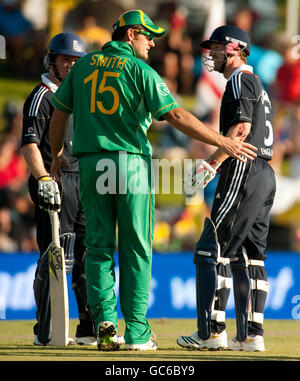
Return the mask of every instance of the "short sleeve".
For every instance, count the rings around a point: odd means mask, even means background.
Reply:
[[[161,120],[164,114],[173,109],[179,107],[179,106],[174,97],[165,83],[158,73],[150,68],[144,72],[144,86],[145,102],[149,111],[154,119]]]
[[[39,145],[42,139],[44,134],[48,133],[48,128],[50,117],[53,111],[53,107],[50,101],[51,94],[47,88],[41,86],[36,88],[26,100],[23,107],[23,120],[22,129],[21,146],[31,143],[35,143]]]
[[[232,81],[232,88],[234,99],[233,104],[232,115],[232,119],[229,125],[233,125],[242,122],[252,122],[254,106],[257,101],[257,96],[253,79],[256,78],[251,74],[247,74],[240,72]]]

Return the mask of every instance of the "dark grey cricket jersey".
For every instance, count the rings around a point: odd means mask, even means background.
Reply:
[[[251,66],[247,65],[242,65],[233,72],[227,83],[225,91],[222,99],[220,115],[220,130],[225,136],[232,126],[240,122],[251,122],[251,130],[245,141],[252,144],[258,148],[257,155],[262,158],[268,160],[272,159],[273,149],[273,140],[272,111],[271,104],[267,93],[264,89],[260,80],[257,76],[253,74],[253,70]]]
[[[54,107],[51,100],[53,92],[42,82],[36,86],[26,100],[23,109],[23,122],[21,146],[31,143],[36,143],[41,153],[45,167],[49,172],[52,160],[51,155],[51,148],[49,136],[49,131],[50,121],[54,111]],[[68,119],[64,144],[64,155],[69,159],[70,168],[62,168],[62,171],[66,173],[74,172],[78,172],[78,159],[72,156],[72,144],[73,122],[72,114]]]

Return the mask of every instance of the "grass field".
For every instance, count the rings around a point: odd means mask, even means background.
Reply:
[[[0,321],[0,361],[169,361],[215,361],[238,360],[249,361],[253,360],[260,361],[300,361],[300,322],[295,320],[265,320],[265,338],[266,352],[253,352],[209,351],[200,351],[184,350],[176,344],[176,337],[182,334],[190,334],[195,331],[195,320],[189,319],[153,319],[149,321],[157,337],[156,341],[160,349],[154,352],[150,351],[140,352],[122,350],[115,352],[100,352],[94,347],[71,346],[66,348],[50,347],[36,347],[32,345],[33,338],[32,329],[34,322],[29,320],[23,321]],[[227,328],[228,336],[232,337],[235,333],[235,320],[228,320]],[[70,336],[74,336],[77,320],[70,320]],[[120,319],[119,326],[119,334],[124,333],[124,322]]]

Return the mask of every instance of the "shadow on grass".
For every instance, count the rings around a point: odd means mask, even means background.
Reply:
[[[121,349],[119,351],[107,352],[102,352],[93,347],[84,347],[74,346],[66,348],[50,347],[34,347],[31,345],[8,345],[0,347],[0,359],[4,361],[22,357],[23,361],[47,360],[47,358],[55,360],[72,361],[84,361],[88,360],[105,361],[183,361],[300,361],[300,356],[287,356],[269,355],[266,353],[253,353],[222,351],[215,352],[213,351],[183,351],[172,348],[163,349],[159,349],[155,352],[134,352]]]

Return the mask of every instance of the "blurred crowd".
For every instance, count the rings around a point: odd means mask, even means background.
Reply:
[[[249,33],[252,41],[251,54],[247,63],[254,67],[254,71],[261,79],[272,101],[274,114],[274,157],[271,163],[276,173],[278,189],[271,217],[270,248],[297,250],[300,244],[300,43],[285,35],[278,1],[270,1],[266,4],[250,1],[225,1],[226,22],[240,27]],[[122,11],[140,7],[153,19],[168,30],[164,37],[155,41],[157,47],[151,52],[150,65],[159,72],[178,101],[213,129],[218,129],[219,107],[223,83],[221,76],[217,79],[208,76],[202,68],[200,42],[205,37],[206,23],[209,16],[211,2],[182,0],[154,1],[114,1],[116,8],[110,2],[107,7],[100,1],[77,1],[79,7],[65,16],[64,30],[75,32],[85,41],[88,51],[100,49],[110,38],[112,30],[107,8],[114,9],[116,13],[110,17],[114,21]],[[1,133],[0,138],[0,252],[29,252],[37,250],[33,217],[33,208],[27,189],[28,172],[20,151],[20,137],[22,122],[22,104],[9,99],[0,110]],[[0,34],[6,37],[7,59],[0,63],[0,77],[11,76],[24,79],[31,76],[38,81],[42,71],[43,54],[49,40],[49,26],[46,19],[43,24],[41,16],[36,15],[35,21],[27,17],[30,12],[25,6],[28,1],[34,5],[35,1],[0,0]],[[202,194],[192,197],[172,191],[182,179],[174,169],[171,173],[171,194],[157,193],[156,223],[154,234],[154,249],[161,252],[192,250],[194,243],[198,238],[205,216],[209,215],[218,178],[209,183]],[[148,134],[154,149],[153,157],[157,159],[166,158],[171,162],[177,160],[207,158],[215,148],[191,140],[165,122],[154,121]],[[103,6],[102,23],[95,7],[98,3]],[[291,229],[291,235],[280,237],[279,232]]]

